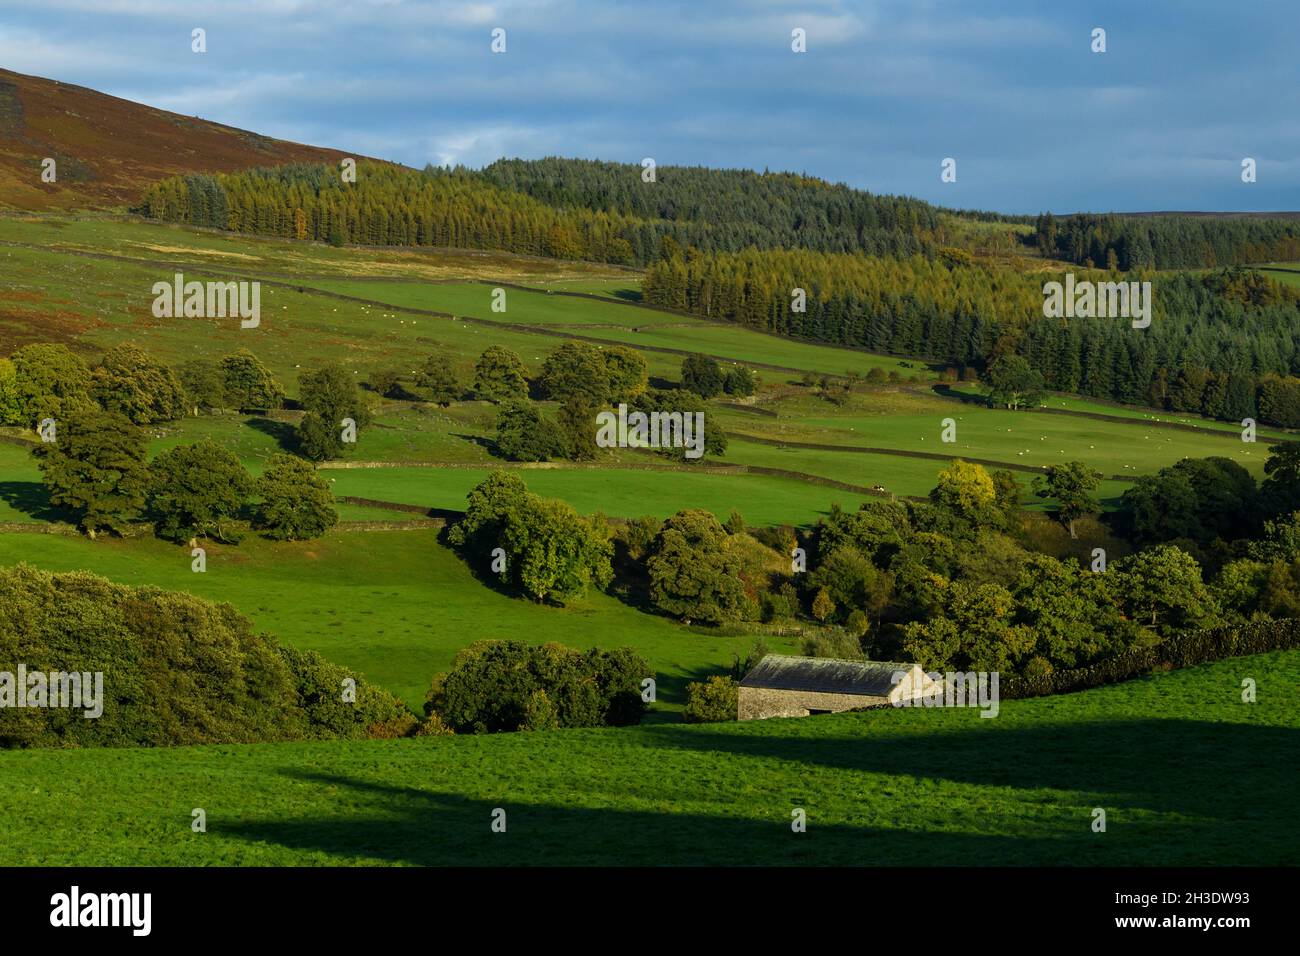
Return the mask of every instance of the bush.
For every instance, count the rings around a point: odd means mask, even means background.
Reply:
[[[345,668],[327,661],[316,652],[280,647],[280,653],[291,673],[299,708],[308,722],[304,735],[312,738],[355,739],[374,737],[384,739],[405,736],[415,728],[416,720],[403,703],[391,694]],[[346,681],[354,681],[355,693],[344,693],[351,690]]]
[[[1124,681],[1159,670],[1176,669],[1236,657],[1300,648],[1300,620],[1286,619],[1253,623],[1240,627],[1224,627],[1188,632],[1167,638],[1153,647],[1134,648],[1082,668],[1052,671],[1028,662],[1021,676],[1008,678],[1002,685],[1001,696],[1006,699],[1043,696],[1071,692]]]
[[[352,675],[315,654],[281,647],[269,635],[255,633],[250,622],[230,606],[151,587],[128,587],[85,572],[54,574],[22,565],[0,570],[0,672],[15,673],[20,662],[30,672],[102,673],[102,715],[88,720],[80,707],[0,707],[0,746],[161,746],[399,735],[414,727],[414,719],[402,704],[386,692],[357,678],[357,704],[342,703],[342,678]]]
[[[707,723],[733,721],[737,719],[738,705],[738,685],[732,678],[724,676],[711,676],[704,682],[690,682],[687,687],[687,700],[683,713],[683,719],[689,723]]]
[[[805,637],[802,642],[802,652],[804,656],[819,658],[828,658],[844,660],[866,660],[867,656],[863,651],[859,637],[837,629],[830,631],[819,632]]]
[[[496,450],[504,457],[513,461],[534,462],[545,461],[565,455],[568,443],[564,434],[556,423],[545,417],[537,406],[525,399],[506,399],[499,407],[496,423]]]
[[[553,643],[537,646],[515,641],[490,641],[473,644],[458,654],[449,672],[434,677],[425,713],[436,714],[457,733],[483,733],[535,729],[629,725],[639,722],[647,707],[640,694],[640,682],[651,673],[648,664],[630,648],[580,651]]]
[[[559,725],[558,712],[545,690],[539,689],[530,693],[525,704],[524,719],[519,729],[527,731],[558,729]]]
[[[454,735],[454,731],[446,725],[438,714],[434,713],[427,716],[424,720],[419,722],[414,729],[413,736],[417,737],[434,736],[449,736]]]

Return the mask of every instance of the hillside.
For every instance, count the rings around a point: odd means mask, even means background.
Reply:
[[[0,751],[0,865],[757,865],[1276,865],[1294,862],[1300,843],[1293,803],[1292,751],[1298,716],[1290,693],[1300,675],[1300,651],[1229,660],[1060,697],[1004,702],[997,719],[983,720],[975,709],[895,710],[697,726],[667,725],[404,740],[145,749]],[[1242,704],[1239,687],[1244,675],[1258,681],[1259,704]],[[507,812],[507,834],[492,834],[488,822],[497,806]],[[191,809],[206,809],[208,832],[191,833]],[[807,833],[791,833],[791,809],[807,811]],[[1107,832],[1092,832],[1093,810],[1107,811]]]
[[[170,176],[190,172],[231,172],[250,167],[298,162],[333,163],[348,153],[278,140],[263,135],[154,108],[70,84],[0,69],[0,207],[36,210],[122,206],[136,201],[149,185]],[[41,183],[41,163],[46,156],[57,160],[57,183]]]

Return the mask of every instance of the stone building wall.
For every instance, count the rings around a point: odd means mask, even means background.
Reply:
[[[757,688],[740,686],[738,698],[738,720],[760,719],[770,717],[795,717],[808,716],[810,711],[840,712],[854,708],[873,706],[890,703],[886,697]]]

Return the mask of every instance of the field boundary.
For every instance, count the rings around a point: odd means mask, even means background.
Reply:
[[[1047,466],[1040,467],[953,454],[946,454],[860,446],[849,446],[792,441],[752,435],[733,431],[729,433],[732,438],[769,446],[837,452],[887,455],[936,461],[949,462],[958,459],[983,466],[1043,475]],[[1135,476],[1112,475],[1104,477],[1110,480],[1132,482],[1136,480]]]
[[[1184,431],[1201,435],[1208,434],[1240,440],[1240,433],[1229,428],[1218,428],[1211,424],[1196,425],[1179,422],[1135,418],[1131,416],[1108,415],[1104,413],[1079,410],[1037,406],[1024,408],[1019,411],[1085,418],[1110,423],[1146,426]],[[930,388],[937,397],[966,404],[978,404],[977,396],[969,393],[958,392],[945,383],[937,383]],[[1255,442],[1263,444],[1284,444],[1288,439],[1257,436]],[[1099,399],[1062,393],[1053,393],[1070,398],[1084,398],[1088,401],[1103,403]],[[1127,407],[1139,409],[1143,406],[1125,406],[1116,404],[1117,409]],[[1157,409],[1149,409],[1153,415]]]

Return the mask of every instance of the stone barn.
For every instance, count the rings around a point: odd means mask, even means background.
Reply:
[[[903,699],[921,696],[932,682],[918,665],[892,662],[857,661],[768,654],[740,681],[738,699],[738,719],[742,720],[841,712],[849,709],[890,704]]]

